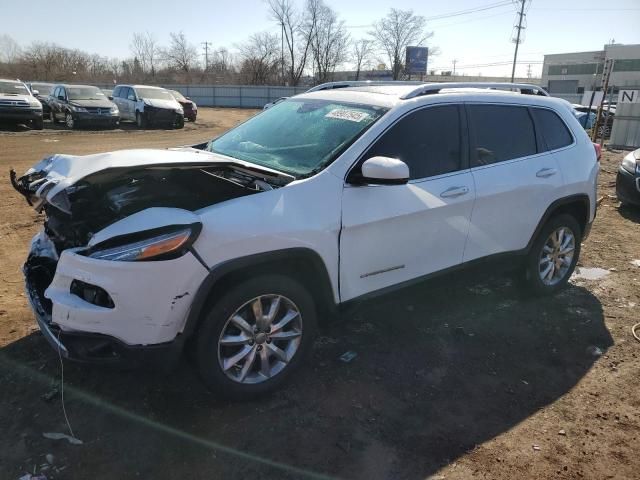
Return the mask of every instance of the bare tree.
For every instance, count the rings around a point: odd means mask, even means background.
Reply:
[[[321,0],[307,0],[306,17],[304,32],[310,37],[311,49],[316,77],[319,83],[329,81],[337,66],[347,60],[349,37],[344,22],[339,20],[336,12]]]
[[[352,43],[352,58],[356,67],[356,71],[355,80],[359,80],[360,74],[363,68],[367,67],[370,61],[371,56],[373,52],[373,44],[371,40],[367,39],[360,39]]]
[[[407,46],[420,46],[433,36],[434,33],[425,31],[426,25],[426,19],[422,16],[415,15],[412,10],[402,10],[391,8],[387,16],[374,23],[373,30],[369,33],[374,39],[377,45],[384,53],[387,57],[391,66],[394,81],[399,78],[404,67],[404,57]]]
[[[277,76],[280,61],[279,48],[279,40],[277,36],[268,32],[260,32],[251,36],[247,42],[239,47],[239,52],[241,59],[240,73],[246,83],[257,85],[261,85],[266,84]]]
[[[287,51],[286,54],[288,58],[280,60],[283,62],[282,68],[287,65],[289,84],[295,86],[298,84],[306,66],[311,48],[311,41],[315,26],[315,19],[310,22],[308,17],[305,19],[301,13],[296,10],[291,0],[268,0],[272,18],[280,25]]]
[[[189,80],[191,71],[197,66],[198,60],[198,53],[196,47],[189,43],[183,32],[176,33],[172,32],[170,34],[171,41],[169,47],[163,51],[163,56],[166,61],[168,66],[176,70],[184,72]]]
[[[12,63],[16,61],[19,57],[21,53],[20,47],[16,41],[10,36],[6,34],[0,34],[0,62],[5,63]]]
[[[130,47],[131,52],[140,63],[142,71],[146,74],[150,74],[154,79],[156,75],[157,60],[159,56],[160,50],[157,42],[154,36],[149,32],[143,33],[134,33]]]

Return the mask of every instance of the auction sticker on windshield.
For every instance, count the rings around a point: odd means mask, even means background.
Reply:
[[[325,115],[326,118],[333,118],[355,122],[361,122],[369,117],[368,113],[355,110],[345,109],[334,109]]]

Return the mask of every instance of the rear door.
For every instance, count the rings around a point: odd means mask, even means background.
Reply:
[[[415,110],[399,120],[375,141],[348,176],[343,193],[343,212],[340,242],[340,288],[343,301],[410,280],[457,265],[462,261],[474,196],[473,180],[468,168],[465,132],[462,128],[464,112],[460,105],[436,105]],[[411,180],[405,185],[374,185],[350,183],[348,179],[357,177],[362,161],[375,156],[398,158],[409,166]]]
[[[557,197],[558,191],[563,185],[562,175],[554,155],[545,148],[535,130],[532,111],[527,106],[498,104],[477,104],[469,103],[467,107],[470,141],[470,154],[471,168],[476,190],[476,201],[471,218],[468,241],[464,256],[464,262],[495,254],[520,250],[526,247],[546,209]]]

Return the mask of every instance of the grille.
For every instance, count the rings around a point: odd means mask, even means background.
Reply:
[[[29,103],[23,100],[8,100],[2,99],[4,100],[0,100],[0,107],[26,108],[29,108]]]
[[[86,107],[86,110],[90,113],[100,115],[109,115],[110,113],[110,108],[106,107]]]

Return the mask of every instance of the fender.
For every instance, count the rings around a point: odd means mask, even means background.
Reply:
[[[535,240],[544,226],[554,213],[571,204],[582,203],[586,210],[586,217],[584,220],[580,219],[576,219],[583,229],[583,239],[587,237],[589,233],[591,225],[589,221],[591,215],[590,208],[590,200],[587,194],[576,194],[565,197],[556,200],[549,205],[538,224],[531,237],[523,253],[528,253],[532,247]]]
[[[268,263],[277,263],[281,264],[288,261],[303,261],[309,263],[312,267],[312,271],[308,272],[297,271],[297,275],[304,275],[305,279],[314,282],[314,293],[320,310],[325,309],[331,314],[338,310],[334,294],[334,290],[326,267],[320,255],[311,249],[301,247],[297,247],[250,255],[223,262],[209,269],[209,273],[202,283],[195,295],[182,334],[183,341],[189,339],[196,331],[203,312],[217,285],[228,275],[245,270],[257,269]],[[197,252],[192,252],[198,257]]]

